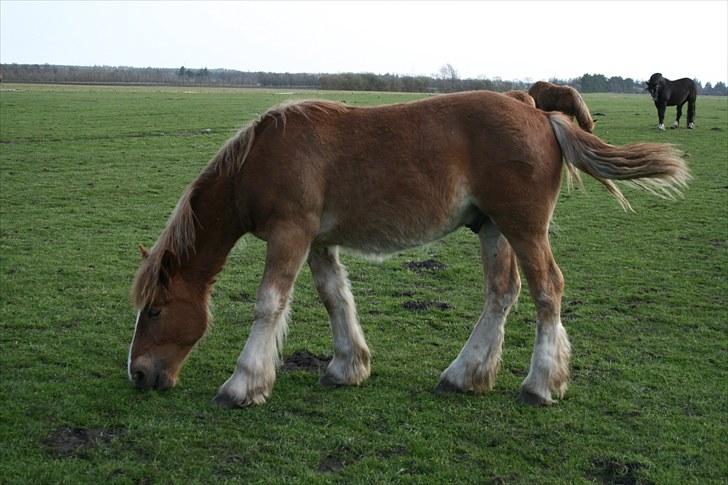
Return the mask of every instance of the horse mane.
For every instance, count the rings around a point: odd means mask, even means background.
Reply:
[[[310,122],[322,114],[347,111],[352,108],[342,103],[323,100],[303,100],[283,103],[268,110],[238,131],[234,136],[227,140],[197,178],[186,189],[169,218],[165,227],[152,249],[147,253],[143,250],[143,260],[136,274],[132,287],[131,296],[134,307],[139,310],[155,302],[168,299],[168,284],[174,272],[195,250],[196,226],[197,221],[192,202],[196,194],[203,189],[205,182],[211,178],[222,176],[235,177],[243,166],[255,143],[257,134],[270,125],[283,131],[290,118],[299,116]]]

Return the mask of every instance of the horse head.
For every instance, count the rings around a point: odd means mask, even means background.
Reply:
[[[646,84],[646,90],[650,92],[651,96],[654,101],[657,101],[661,87],[664,82],[664,79],[661,73],[654,73]]]
[[[191,278],[176,271],[177,259],[168,251],[148,253],[141,247],[143,259],[136,277],[134,288],[135,305],[138,311],[136,320],[134,336],[129,350],[128,363],[128,378],[139,389],[166,389],[174,386],[184,362],[195,345],[204,334],[208,326],[209,318],[207,306],[208,292]]]

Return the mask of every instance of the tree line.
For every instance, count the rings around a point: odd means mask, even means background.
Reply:
[[[482,90],[505,91],[515,89],[528,89],[532,81],[477,78],[460,78],[453,66],[447,64],[431,76],[410,76],[394,74],[354,73],[319,74],[302,73],[247,72],[227,69],[189,68],[150,68],[99,66],[74,66],[39,64],[0,64],[0,81],[9,82],[54,83],[141,84],[168,85],[261,87],[336,90],[413,92],[449,92],[469,90]],[[587,73],[580,77],[569,79],[548,79],[552,82],[572,86],[581,92],[640,93],[644,91],[644,80]],[[728,96],[728,90],[724,82],[702,84],[699,80],[695,80],[702,94]]]

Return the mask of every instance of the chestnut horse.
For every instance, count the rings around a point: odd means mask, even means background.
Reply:
[[[499,368],[506,316],[520,293],[519,262],[537,308],[536,340],[529,372],[521,387],[520,399],[531,404],[549,404],[566,390],[571,348],[559,315],[564,281],[550,249],[548,228],[560,189],[563,166],[570,177],[578,176],[577,168],[598,179],[628,209],[628,203],[612,179],[632,180],[638,186],[666,195],[684,186],[690,176],[684,162],[670,145],[644,143],[615,147],[578,128],[561,113],[546,113],[505,95],[482,91],[437,96],[409,103],[370,108],[352,107],[328,101],[303,101],[271,109],[227,141],[195,181],[187,188],[153,249],[144,255],[131,291],[138,314],[129,353],[128,376],[136,387],[162,389],[174,386],[183,363],[210,323],[208,305],[215,276],[222,268],[229,252],[241,235],[250,232],[267,243],[265,267],[257,295],[251,331],[231,377],[219,388],[215,402],[228,408],[263,403],[271,393],[284,337],[293,285],[303,264],[308,262],[319,295],[328,312],[333,334],[333,357],[320,380],[323,385],[358,385],[370,375],[370,355],[357,315],[346,271],[339,260],[339,246],[377,256],[434,241],[465,225],[478,233],[485,273],[485,308],[462,351],[441,376],[436,390],[482,392],[492,388]]]
[[[559,111],[575,118],[581,128],[591,133],[594,127],[594,122],[587,106],[583,99],[577,90],[570,86],[563,86],[543,81],[538,81],[532,85],[528,92],[535,101],[536,107],[545,111]]]

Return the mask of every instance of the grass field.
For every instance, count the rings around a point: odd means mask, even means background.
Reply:
[[[137,243],[153,244],[182,191],[234,130],[273,104],[295,97],[320,97],[364,105],[411,100],[419,95],[339,92],[287,92],[223,89],[73,87],[3,84],[0,101],[0,483],[187,483],[191,482],[406,483],[725,483],[728,473],[728,169],[728,98],[698,98],[697,129],[656,131],[656,111],[648,96],[591,95],[586,98],[598,122],[596,133],[613,144],[650,140],[677,143],[686,153],[694,178],[682,201],[665,201],[626,188],[636,214],[624,213],[613,198],[589,178],[584,191],[563,192],[553,223],[552,245],[566,280],[563,319],[573,344],[572,381],[564,401],[545,410],[518,405],[516,395],[529,366],[536,312],[525,287],[506,327],[503,367],[494,391],[484,395],[433,395],[439,374],[458,353],[482,308],[482,275],[476,236],[464,229],[437,243],[404,253],[377,264],[345,255],[364,330],[373,353],[373,376],[359,388],[326,390],[318,386],[314,356],[331,355],[331,339],[324,307],[318,302],[307,267],[298,280],[285,356],[297,358],[303,369],[280,370],[272,398],[265,406],[233,411],[220,410],[209,403],[219,385],[229,376],[249,330],[255,292],[263,267],[264,244],[246,235],[234,249],[214,293],[215,326],[186,364],[179,386],[169,392],[138,392],[126,382],[126,357],[135,322],[127,293],[138,262]]]

